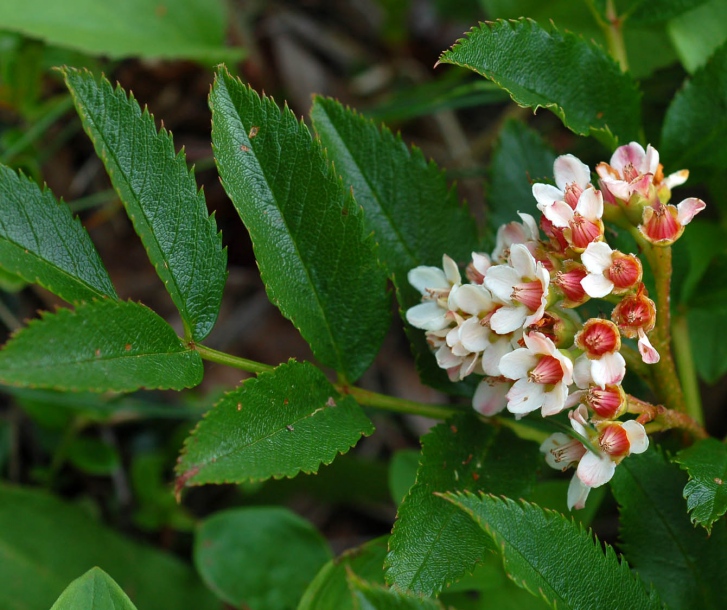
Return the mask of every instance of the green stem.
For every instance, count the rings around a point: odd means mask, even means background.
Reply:
[[[628,71],[629,67],[622,29],[623,21],[616,13],[613,0],[607,0],[606,9],[607,23],[600,22],[607,41],[609,52],[614,59],[619,63],[621,68],[624,72]]]
[[[197,351],[203,359],[235,368],[256,374],[273,371],[275,367],[254,361],[238,357],[198,344],[192,344],[191,347]]]
[[[637,421],[643,424],[647,433],[651,434],[672,429],[681,429],[687,432],[697,439],[703,439],[709,437],[703,426],[689,415],[685,413],[668,409],[661,405],[654,405],[627,394],[627,412],[638,415]]]
[[[359,404],[399,413],[417,415],[438,419],[444,419],[461,410],[454,406],[446,405],[426,404],[381,394],[352,386],[346,386],[342,387],[338,386],[337,389],[343,393],[352,396]]]
[[[696,370],[693,359],[687,319],[683,314],[674,318],[672,326],[672,338],[674,346],[674,354],[678,371],[686,402],[686,413],[701,425],[704,425],[704,417]]]

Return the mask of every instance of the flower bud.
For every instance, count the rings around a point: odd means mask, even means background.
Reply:
[[[583,328],[575,337],[575,342],[578,347],[583,350],[589,358],[600,358],[601,356],[619,351],[621,346],[621,341],[618,327],[613,322],[597,318],[591,318],[584,323]]]

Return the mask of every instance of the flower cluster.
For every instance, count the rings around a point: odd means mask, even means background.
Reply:
[[[473,397],[473,407],[487,417],[506,408],[518,418],[538,409],[544,418],[568,409],[573,435],[553,434],[541,447],[548,464],[561,470],[577,466],[568,494],[568,508],[582,508],[589,490],[610,481],[616,465],[629,454],[643,452],[649,445],[644,426],[635,419],[620,420],[627,412],[627,397],[621,386],[627,368],[621,338],[634,339],[643,363],[656,364],[661,357],[648,338],[655,326],[657,310],[642,281],[642,263],[637,256],[612,249],[605,239],[604,219],[632,232],[646,247],[668,246],[681,236],[685,226],[706,204],[692,197],[675,206],[668,203],[672,187],[686,181],[686,169],[664,178],[657,150],[633,142],[617,149],[609,162],[597,165],[598,185],[593,185],[590,169],[573,155],[558,156],[554,165],[555,185],[535,183],[531,189],[541,215],[538,223],[530,214],[519,213],[520,220],[499,227],[493,252],[472,254],[464,283],[457,264],[445,254],[442,268],[420,266],[410,271],[408,279],[422,294],[422,302],[406,311],[407,322],[424,331],[438,363],[454,382],[473,374],[483,376]],[[584,320],[576,309],[591,298],[604,299],[614,305],[610,319],[592,318]]]

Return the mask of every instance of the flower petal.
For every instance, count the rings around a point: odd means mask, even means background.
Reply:
[[[569,485],[567,495],[567,505],[569,510],[577,509],[584,509],[586,500],[591,488],[583,483],[575,473]]]
[[[523,222],[523,227],[525,231],[527,237],[536,242],[539,238],[539,232],[537,224],[533,216],[526,213],[522,213],[518,211],[517,213]]]
[[[601,218],[603,214],[603,198],[601,192],[596,190],[592,186],[584,191],[580,196],[575,211],[592,222]]]
[[[626,432],[630,445],[630,454],[637,454],[642,453],[648,449],[649,443],[649,439],[644,427],[644,426],[635,420],[628,420],[622,424],[622,428]]]
[[[490,318],[490,327],[498,334],[502,335],[510,333],[522,327],[527,317],[529,312],[526,306],[522,305],[516,306],[508,306],[506,305],[499,308]]]
[[[637,330],[639,338],[637,344],[639,352],[641,355],[643,362],[649,364],[654,364],[659,362],[660,356],[657,350],[653,347],[643,329],[642,327]]]
[[[636,168],[643,174],[656,174],[659,164],[659,152],[649,144],[646,149],[645,156],[641,167]]]
[[[526,379],[519,379],[513,386],[507,394],[508,401],[507,410],[515,414],[525,414],[536,410],[542,406],[545,392],[543,384],[531,383]]]
[[[592,488],[598,487],[610,481],[615,471],[616,463],[606,454],[602,454],[598,455],[588,450],[579,463],[576,473],[581,482]]]
[[[447,327],[450,323],[450,319],[445,316],[447,312],[434,301],[428,301],[417,305],[407,310],[406,315],[407,321],[413,326],[420,329],[432,331],[441,330]]]
[[[563,201],[557,201],[542,211],[544,215],[555,227],[564,228],[568,226],[573,217],[574,213],[573,209],[568,204]]]
[[[676,186],[678,186],[686,182],[689,176],[689,170],[684,169],[673,173],[668,176],[663,180],[663,184],[668,188],[671,189]]]
[[[481,365],[485,374],[496,377],[501,375],[500,366],[501,359],[507,354],[514,351],[510,341],[507,337],[501,337],[492,343],[483,351],[481,359]],[[493,335],[489,337],[492,339]]]
[[[442,290],[447,290],[451,287],[442,269],[431,266],[418,266],[408,272],[407,278],[410,284],[422,294],[427,295],[427,289]]]
[[[617,170],[623,175],[623,169],[630,164],[634,166],[637,170],[641,168],[646,155],[642,146],[636,142],[632,142],[628,144],[618,147],[611,157],[610,164],[613,168]]]
[[[472,284],[464,284],[458,288],[453,299],[453,304],[462,311],[471,315],[476,316],[484,312],[489,312],[494,306],[490,293],[484,286]]]
[[[485,416],[491,416],[502,411],[507,406],[507,400],[506,396],[510,387],[509,383],[495,382],[484,377],[479,384],[473,396],[473,407],[476,411]]]
[[[541,212],[548,208],[556,201],[562,200],[564,196],[563,191],[551,185],[542,183],[535,183],[532,187],[532,193],[537,202],[537,207]]]
[[[584,353],[577,358],[574,364],[573,377],[576,386],[581,389],[587,389],[593,381],[591,370],[591,362]]]
[[[612,259],[613,251],[606,242],[590,242],[581,256],[581,260],[589,273],[601,274],[612,265]]]
[[[590,168],[573,155],[567,154],[557,157],[554,163],[554,177],[557,185],[563,192],[568,184],[575,183],[583,190],[590,182]]]
[[[581,280],[581,285],[588,296],[592,298],[601,298],[611,293],[614,287],[613,282],[606,278],[604,275],[596,273],[590,273]]]
[[[481,352],[490,346],[489,337],[491,331],[489,328],[481,325],[476,317],[472,317],[467,320],[461,325],[459,335],[460,340],[463,347],[470,352]]]
[[[529,372],[537,365],[538,357],[528,349],[524,348],[518,348],[507,354],[502,357],[499,368],[500,374],[507,378],[515,380],[526,378]]]
[[[552,390],[545,392],[544,398],[541,410],[542,417],[545,417],[557,414],[564,409],[567,395],[567,387],[565,383],[561,382],[555,384]]]
[[[452,258],[445,254],[443,257],[443,268],[445,276],[449,283],[453,285],[457,285],[461,283],[461,276],[457,265]]]
[[[526,246],[522,244],[513,244],[510,251],[510,261],[513,268],[514,268],[521,278],[533,279],[536,275],[536,261]]]
[[[706,203],[700,199],[692,197],[684,200],[677,205],[678,214],[677,215],[677,221],[683,226],[689,224],[696,214],[702,211],[706,207]]]
[[[510,303],[514,286],[520,282],[521,278],[517,271],[510,265],[497,265],[489,268],[485,276],[484,284],[492,293],[496,297],[503,303]]]
[[[594,383],[598,384],[602,389],[608,384],[620,384],[625,375],[626,365],[623,357],[618,351],[610,354],[605,354],[597,360],[591,360],[591,373]]]

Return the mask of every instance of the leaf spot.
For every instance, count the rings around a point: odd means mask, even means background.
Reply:
[[[473,458],[473,454],[469,454],[467,458],[463,461],[462,460],[462,465],[467,465]]]
[[[251,149],[249,147],[245,145],[241,145],[240,148],[241,151],[243,152],[247,152]]]
[[[132,349],[132,345],[129,343],[128,343],[125,345],[125,349],[127,352],[131,350]]]
[[[472,476],[473,480],[476,481],[480,478],[480,475],[478,473],[474,473],[473,471]]]
[[[155,11],[156,16],[161,18],[165,16],[167,14],[168,10],[166,6],[160,4],[160,5],[156,6]]]
[[[101,351],[100,349],[96,349],[95,351],[95,355],[96,357],[100,357],[101,355]]]
[[[451,425],[450,428],[452,432],[452,433],[456,434],[458,430],[456,426],[455,425]]]
[[[241,411],[242,409],[242,405],[241,403],[237,403],[237,411]]]
[[[257,126],[252,126],[248,134],[248,136],[251,140],[253,138],[257,135],[259,131],[259,127]]]
[[[294,429],[295,428],[291,425],[286,425],[286,429],[289,431],[293,431]]]
[[[329,397],[326,403],[327,406],[330,407],[335,407],[337,406],[335,401],[334,401],[333,397]]]
[[[721,485],[723,484],[723,480],[715,476],[714,481],[717,485]]]

